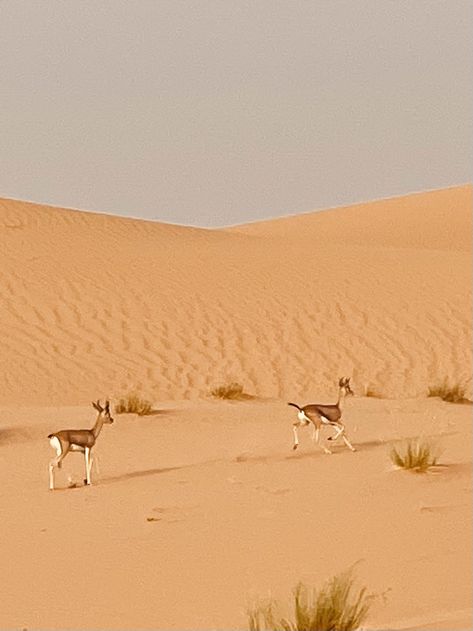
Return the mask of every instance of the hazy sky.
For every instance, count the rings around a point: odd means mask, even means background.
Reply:
[[[472,150],[473,1],[469,0],[152,0],[0,0],[0,196],[193,225],[224,225],[471,182]]]

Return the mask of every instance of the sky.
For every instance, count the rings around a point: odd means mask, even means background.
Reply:
[[[451,186],[470,182],[473,162],[472,104],[473,77],[473,2],[469,0],[147,0],[80,0],[0,0],[0,196],[195,226],[223,226]]]

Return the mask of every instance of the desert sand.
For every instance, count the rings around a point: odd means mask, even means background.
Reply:
[[[270,595],[285,603],[298,580],[314,586],[353,565],[360,584],[376,594],[366,629],[470,629],[472,625],[472,442],[472,407],[428,397],[429,388],[444,382],[465,386],[465,397],[472,399],[471,289],[472,285],[472,187],[464,186],[223,229],[191,228],[57,208],[6,199],[0,201],[0,461],[1,557],[4,574],[0,604],[0,628],[97,629],[247,629],[246,608],[254,598]],[[145,417],[114,414],[115,424],[105,427],[97,443],[98,464],[91,487],[83,487],[83,457],[70,454],[57,474],[57,490],[48,490],[48,463],[54,454],[45,436],[57,429],[92,426],[96,415],[89,401],[110,396],[113,403],[131,391],[153,401],[154,413]],[[302,429],[300,450],[291,451],[293,411],[286,403],[335,402],[339,376],[350,375],[356,396],[347,399],[343,417],[356,454],[337,444],[332,455],[325,455]],[[389,457],[390,449],[408,437],[428,437],[440,452],[439,466],[422,475],[394,469]],[[231,402],[211,400],[210,389],[232,381],[240,382],[252,399]]]

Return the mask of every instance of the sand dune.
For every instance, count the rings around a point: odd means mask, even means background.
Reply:
[[[472,284],[471,187],[466,186],[219,230],[197,229],[74,211],[9,200],[0,201],[0,495],[2,532],[0,550],[5,575],[0,598],[0,628],[97,629],[246,629],[246,605],[255,597],[271,594],[284,603],[298,580],[314,586],[354,565],[360,583],[376,594],[367,624],[368,629],[469,629],[472,625],[471,407],[427,398],[428,388],[444,381],[465,386],[468,398],[472,396],[471,290]],[[96,443],[100,462],[91,487],[81,486],[84,474],[81,454],[70,454],[57,474],[58,490],[48,491],[48,463],[53,454],[45,436],[61,428],[90,427],[96,417],[88,401],[108,395],[114,400],[132,390],[150,399],[157,410],[150,416],[117,415]],[[343,416],[356,453],[336,445],[332,456],[323,455],[303,429],[299,451],[292,451],[292,412],[285,401],[335,400],[337,376],[351,375],[356,397],[348,398]],[[441,453],[440,465],[423,476],[393,469],[389,456],[391,447],[418,435],[428,439]],[[207,397],[211,387],[238,380],[254,398],[241,402],[216,402]]]
[[[250,393],[265,397],[309,397],[315,392],[332,393],[334,375],[350,373],[360,389],[369,389],[391,397],[423,396],[432,384],[447,378],[463,383],[471,374],[471,187],[461,187],[230,229],[209,231],[72,211],[7,200],[0,202],[0,259],[2,351],[0,361],[0,402],[20,404],[79,404],[100,392],[116,397],[132,389],[155,400],[204,396],[213,385],[232,380],[240,381]]]
[[[265,236],[269,234],[312,241],[314,246],[318,243],[324,245],[328,242],[332,244],[408,248],[470,252],[472,243],[471,228],[471,214],[472,194],[470,186],[463,186],[360,204],[314,213],[309,213],[238,226],[232,229],[241,233]]]

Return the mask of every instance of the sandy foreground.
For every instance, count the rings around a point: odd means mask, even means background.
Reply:
[[[2,425],[0,470],[4,481],[0,491],[2,531],[0,550],[5,576],[2,589],[1,628],[82,628],[245,629],[245,607],[257,596],[272,594],[284,602],[299,579],[315,585],[354,564],[360,583],[385,597],[375,601],[368,623],[369,628],[471,629],[471,491],[471,408],[434,399],[397,401],[351,397],[345,411],[350,438],[359,450],[353,454],[341,446],[329,457],[312,446],[309,431],[301,432],[300,450],[292,452],[291,414],[282,402],[214,403],[163,403],[157,415],[144,418],[117,416],[114,425],[105,427],[97,445],[100,471],[96,486],[67,489],[69,475],[78,484],[83,480],[83,458],[72,453],[57,476],[58,491],[48,491],[47,464],[52,452],[45,437],[55,427],[91,425],[95,412],[90,408],[1,408]],[[442,466],[425,476],[392,469],[388,450],[400,437],[429,436],[442,452]]]
[[[0,628],[246,629],[246,606],[257,597],[274,596],[284,604],[297,581],[315,585],[353,565],[360,584],[377,594],[367,624],[370,629],[472,629],[472,422],[472,408],[427,397],[428,388],[444,381],[465,386],[466,397],[472,398],[471,289],[471,188],[467,186],[220,230],[188,228],[47,207],[8,200],[0,201],[0,500],[0,556],[4,573],[0,603]],[[114,401],[132,390],[152,400],[156,409],[151,416],[115,415],[115,424],[105,427],[98,441],[99,470],[93,470],[95,486],[84,488],[82,456],[71,453],[57,476],[58,490],[48,491],[47,465],[54,454],[45,436],[67,427],[90,427],[96,418],[90,400],[108,396]],[[357,397],[348,398],[344,414],[348,435],[359,451],[351,453],[341,444],[331,457],[321,453],[302,429],[300,450],[291,451],[293,411],[285,402],[330,402],[336,399],[336,380],[350,374]],[[440,451],[440,466],[423,476],[393,469],[389,449],[405,438],[427,436]],[[216,402],[207,396],[213,386],[236,380],[255,398],[242,402]]]

